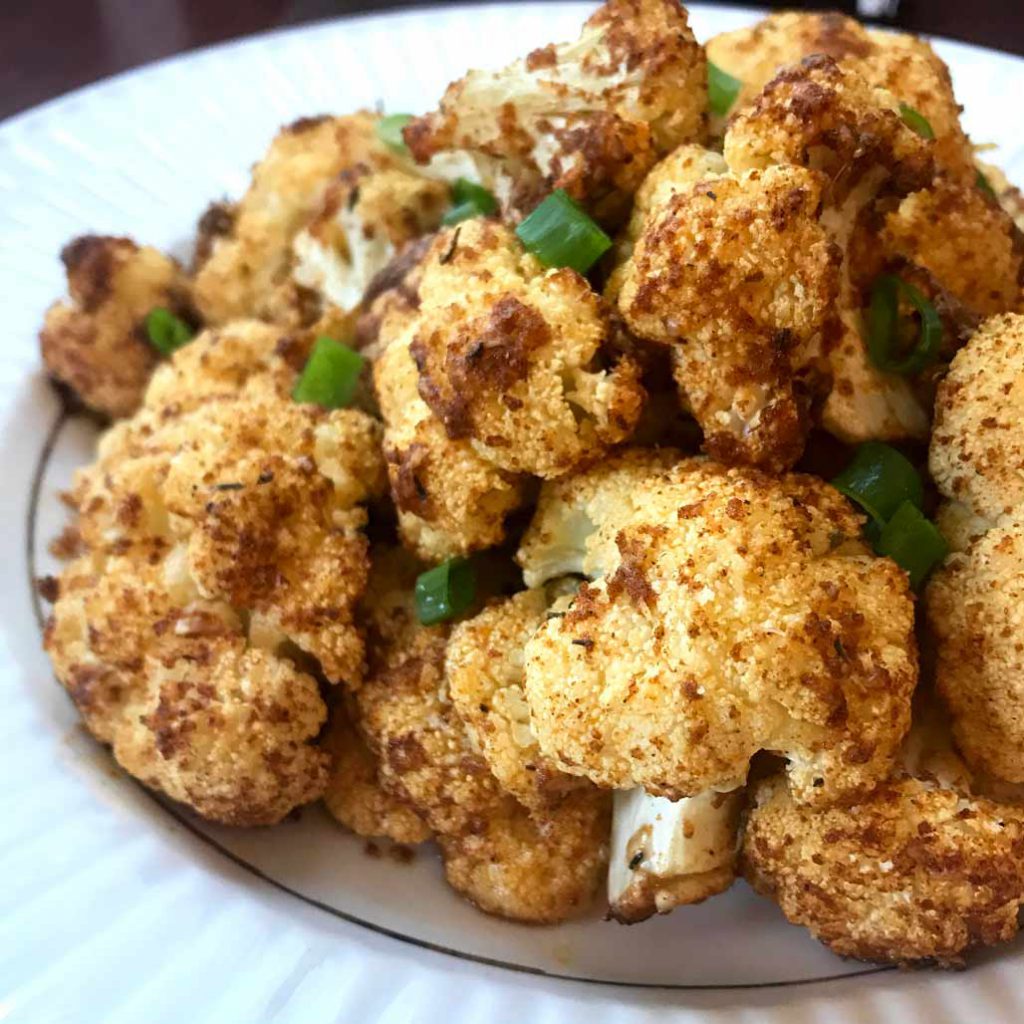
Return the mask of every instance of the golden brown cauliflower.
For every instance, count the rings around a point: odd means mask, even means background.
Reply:
[[[588,909],[607,866],[608,796],[588,791],[571,795],[555,810],[532,813],[504,791],[474,747],[446,691],[444,666],[448,629],[443,626],[425,627],[417,622],[412,596],[418,566],[402,551],[394,551],[376,559],[366,601],[370,672],[356,696],[359,726],[379,760],[379,779],[384,788],[415,808],[439,839],[449,883],[486,912],[518,920],[550,924]]]
[[[910,697],[917,680],[913,603],[904,574],[892,561],[874,558],[860,536],[861,518],[837,492],[817,478],[795,475],[778,478],[691,458],[669,466],[645,453],[606,464],[581,476],[545,485],[521,554],[528,582],[537,583],[536,562],[566,566],[569,537],[582,535],[582,569],[595,580],[584,584],[561,616],[549,618],[527,643],[525,688],[540,749],[562,770],[619,790],[641,785],[651,794],[676,798],[742,786],[751,756],[763,749],[788,757],[788,778],[796,799],[809,803],[827,802],[869,787],[885,776],[910,720]],[[558,558],[544,553],[547,543],[563,552]],[[646,476],[639,472],[645,456],[653,462]]]
[[[507,226],[477,218],[438,236],[427,255],[419,288],[420,314],[411,350],[419,371],[419,392],[452,439],[468,439],[476,452],[498,469],[548,478],[565,473],[628,437],[639,418],[644,398],[638,362],[616,349],[619,327],[611,311],[581,275],[566,267],[544,271]]]
[[[1019,809],[973,795],[970,775],[950,748],[926,737],[922,751],[917,723],[904,751],[904,767],[865,798],[821,810],[796,803],[779,776],[756,785],[743,837],[742,860],[745,876],[758,891],[775,899],[791,922],[803,925],[838,955],[907,965],[924,960],[957,967],[972,948],[1008,941],[1017,933],[1018,910],[1024,899],[1024,818]]]
[[[42,358],[49,374],[70,387],[79,400],[93,410],[114,419],[132,414],[140,404],[151,373],[160,356],[147,339],[144,318],[159,306],[192,320],[188,282],[177,262],[150,247],[141,247],[128,238],[88,235],[74,239],[60,253],[67,277],[70,302],[57,302],[48,309],[40,336]]]
[[[449,86],[437,111],[416,120],[405,129],[405,137],[415,157],[423,163],[439,151],[466,150],[475,158],[483,181],[494,191],[506,215],[513,217],[529,212],[549,191],[562,187],[603,222],[614,222],[627,214],[629,199],[655,161],[683,142],[703,140],[706,127],[706,65],[702,47],[694,40],[684,8],[674,0],[609,0],[589,18],[576,42],[543,47],[497,72],[473,71]]]
[[[375,134],[376,116],[364,112],[343,117],[303,118],[283,128],[254,169],[249,189],[228,217],[219,218],[216,232],[200,231],[200,255],[205,257],[196,270],[195,295],[197,306],[207,322],[217,325],[240,317],[255,317],[295,326],[315,319],[318,311],[291,277],[295,257],[292,248],[296,236],[319,208],[326,188],[337,175],[360,164],[374,169],[392,165],[393,159]]]
[[[101,438],[98,460],[77,474],[73,494],[86,553],[65,569],[45,640],[55,668],[90,728],[129,772],[207,817],[232,824],[267,824],[321,794],[327,775],[325,757],[313,744],[326,716],[316,679],[292,660],[293,653],[316,659],[328,679],[358,683],[364,650],[353,616],[368,570],[361,503],[379,491],[384,479],[378,452],[379,430],[364,413],[295,404],[288,395],[295,377],[278,353],[279,331],[257,322],[244,322],[204,333],[157,371],[142,410]],[[204,380],[203,366],[219,361],[220,381]],[[230,387],[230,352],[240,356]]]
[[[757,464],[776,470],[788,468],[800,457],[809,428],[811,399],[822,390],[823,340],[837,292],[839,256],[819,220],[824,179],[799,167],[772,167],[739,175],[711,175],[679,191],[655,187],[663,201],[654,200],[631,257],[621,273],[618,306],[630,328],[642,338],[670,346],[677,385],[704,432],[704,449],[723,462]]]
[[[338,822],[357,834],[369,838],[383,837],[402,845],[414,845],[428,840],[432,834],[426,824],[412,808],[384,790],[378,779],[377,760],[358,731],[349,720],[344,708],[339,705],[332,710],[329,724],[321,745],[330,757],[330,773],[324,794],[324,802],[329,812]]]
[[[955,550],[931,580],[926,595],[928,619],[937,647],[936,686],[950,711],[955,739],[972,768],[1011,782],[1024,782],[1024,688],[1024,624],[1019,615],[1024,592],[1024,443],[1020,428],[1024,397],[1024,315],[995,316],[984,323],[965,348],[958,353],[939,388],[929,462],[932,475],[947,504],[939,519]]]
[[[872,86],[882,88],[926,117],[935,135],[934,155],[939,166],[966,183],[974,183],[971,146],[960,125],[959,110],[948,69],[927,42],[912,35],[868,30],[853,19],[836,12],[783,12],[771,15],[751,27],[717,35],[707,42],[708,59],[743,83],[732,110],[739,111],[748,106],[781,69],[816,54],[825,54],[845,69],[852,69]]]
[[[530,711],[523,690],[524,673],[523,652],[526,642],[545,619],[550,604],[549,595],[542,589],[524,591],[488,607],[473,618],[454,626],[446,651],[445,672],[450,697],[470,739],[502,787],[526,807],[534,811],[559,805],[567,793],[588,785],[584,780],[561,772],[541,753],[530,724]]]

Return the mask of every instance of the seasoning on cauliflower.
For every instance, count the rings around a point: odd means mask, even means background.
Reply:
[[[685,141],[702,141],[706,128],[706,64],[702,47],[694,40],[684,8],[674,0],[609,0],[589,18],[576,42],[543,47],[497,72],[473,71],[449,86],[437,111],[412,121],[403,135],[420,163],[443,151],[466,150],[475,158],[484,183],[495,192],[505,214],[513,218],[528,212],[550,191],[562,187],[601,221],[611,224],[627,215],[629,199],[655,161]]]
[[[327,714],[316,679],[290,659],[296,649],[316,659],[328,679],[358,683],[364,652],[353,618],[368,569],[361,503],[375,494],[383,483],[376,426],[365,414],[352,410],[329,411],[292,402],[277,329],[250,321],[204,333],[157,371],[141,411],[116,426],[101,440],[97,462],[77,474],[73,492],[85,554],[65,568],[45,641],[56,671],[92,730],[131,774],[214,820],[238,825],[276,822],[295,806],[320,797],[327,779],[326,757],[314,743]],[[220,378],[213,387],[202,368],[220,359]],[[229,384],[231,352],[242,358]]]
[[[187,319],[193,319],[187,279],[175,261],[150,247],[141,247],[128,238],[88,235],[74,239],[60,253],[67,277],[70,302],[57,302],[48,309],[39,338],[43,360],[50,375],[67,385],[86,407],[115,419],[131,415],[140,404],[158,355],[145,334],[144,319],[154,308],[163,307]]]
[[[233,210],[228,223],[220,222],[216,232],[200,232],[201,247],[209,253],[197,268],[194,287],[197,306],[208,324],[220,324],[240,317],[253,317],[295,326],[314,321],[320,311],[291,277],[294,260],[293,245],[296,236],[319,208],[328,185],[340,174],[361,164],[374,169],[390,166],[393,161],[375,133],[376,116],[365,112],[343,117],[306,117],[283,128],[253,171],[250,188]]]
[[[796,800],[823,803],[866,789],[885,776],[909,724],[910,697],[917,680],[913,603],[904,573],[891,561],[875,558],[859,535],[862,519],[836,491],[815,477],[793,475],[775,479],[755,470],[729,469],[699,458],[638,474],[640,455],[545,486],[520,554],[528,582],[537,582],[536,561],[566,564],[564,554],[545,557],[545,539],[564,550],[564,535],[592,529],[584,542],[583,569],[595,582],[585,583],[563,616],[547,620],[527,643],[525,690],[541,751],[566,773],[584,775],[600,786],[622,789],[643,786],[650,794],[676,798],[743,786],[751,757],[762,749],[788,757],[788,778]]]
[[[587,786],[585,780],[560,772],[540,751],[530,724],[530,711],[523,692],[523,649],[527,640],[544,620],[550,605],[548,594],[540,589],[524,591],[484,609],[477,616],[455,626],[446,650],[445,673],[450,697],[471,741],[504,790],[529,809],[538,810],[558,806],[568,792]]]
[[[343,707],[339,706],[332,710],[327,731],[321,745],[330,757],[330,773],[324,794],[324,802],[329,812],[338,822],[357,834],[369,838],[386,838],[398,844],[413,845],[426,841],[431,837],[430,829],[413,809],[384,790],[378,779],[377,760],[358,731],[349,720]]]
[[[915,723],[905,750],[902,768],[865,798],[823,809],[797,804],[779,776],[756,785],[743,837],[742,863],[745,876],[758,891],[776,900],[791,922],[803,925],[838,955],[905,965],[931,960],[943,966],[959,966],[970,949],[1007,941],[1017,933],[1018,910],[1024,899],[1024,820],[1019,809],[974,795],[970,775],[948,745],[927,737],[921,750],[920,726]]]
[[[758,464],[779,471],[792,465],[800,456],[810,424],[810,402],[823,388],[823,342],[838,288],[838,255],[819,220],[823,189],[821,176],[798,167],[772,167],[739,175],[712,175],[678,192],[659,190],[664,200],[649,213],[631,257],[622,273],[618,302],[628,326],[641,337],[671,346],[676,382],[704,432],[704,448],[722,462]]]
[[[644,397],[638,362],[616,348],[618,326],[609,308],[580,275],[568,268],[544,271],[507,226],[477,218],[439,236],[426,256],[419,289],[420,314],[411,351],[419,370],[419,392],[452,439],[469,439],[475,451],[495,467],[508,472],[554,477],[599,456],[606,448],[627,438],[639,419]]]
[[[928,622],[937,644],[936,687],[951,713],[954,738],[972,768],[1011,782],[1024,782],[1024,718],[1021,714],[1024,630],[1019,611],[1024,594],[1024,440],[1019,432],[1024,400],[1024,316],[1018,314],[989,318],[956,357],[939,387],[929,462],[932,475],[947,504],[939,520],[956,549],[930,581],[926,594]]]
[[[818,53],[834,59],[842,68],[852,70],[872,86],[884,89],[925,117],[935,136],[934,155],[939,166],[964,183],[973,183],[975,177],[970,144],[959,123],[960,108],[955,99],[949,70],[927,42],[910,34],[870,31],[853,19],[836,12],[784,12],[772,14],[751,27],[717,35],[707,42],[708,59],[743,83],[732,111],[744,111],[781,69]]]

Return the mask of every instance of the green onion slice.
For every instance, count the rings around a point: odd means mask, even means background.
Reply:
[[[442,218],[442,223],[449,226],[477,216],[486,216],[494,213],[499,208],[494,195],[482,186],[464,178],[459,178],[453,183],[451,191],[453,206]]]
[[[348,406],[353,399],[365,361],[363,357],[345,345],[329,337],[321,336],[316,341],[309,359],[294,387],[292,397],[296,402],[316,404],[328,409],[336,409]]]
[[[976,186],[982,191],[992,198],[997,198],[995,191],[986,175],[979,169],[976,173]]]
[[[557,189],[543,200],[516,228],[516,233],[526,249],[532,253],[547,267],[569,267],[584,275],[611,246],[611,240],[599,226],[561,189]]]
[[[919,509],[923,503],[924,489],[920,475],[910,461],[896,449],[881,442],[872,441],[861,444],[850,463],[832,482],[832,486],[864,508],[879,526],[886,523],[905,502]]]
[[[933,140],[935,136],[933,129],[928,119],[913,107],[901,101],[899,105],[899,112],[904,123],[919,136],[927,140]]]
[[[423,625],[431,625],[455,618],[467,610],[474,601],[476,586],[475,575],[472,563],[468,559],[456,557],[420,574],[415,584],[415,596],[418,618]]]
[[[411,114],[400,114],[387,115],[377,123],[376,132],[379,140],[392,149],[401,151],[407,149],[401,130],[414,119]]]
[[[728,113],[735,101],[742,87],[742,82],[709,61],[708,66],[708,95],[709,107],[714,115],[723,116]]]
[[[936,526],[910,501],[904,501],[882,530],[875,547],[878,554],[889,557],[909,573],[911,586],[915,588],[921,585],[933,568],[945,558],[949,550],[947,542]]]
[[[144,325],[150,344],[165,356],[169,356],[192,340],[194,332],[188,324],[163,307],[157,307],[150,311],[145,320]]]
[[[872,288],[867,318],[868,352],[872,362],[880,369],[888,373],[911,375],[919,373],[938,358],[942,340],[942,322],[936,309],[917,288],[894,275],[882,275],[875,282]],[[916,311],[918,319],[916,341],[905,355],[899,354],[900,336],[907,321],[899,315],[901,299],[907,301]]]

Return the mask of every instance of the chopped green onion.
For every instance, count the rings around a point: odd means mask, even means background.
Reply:
[[[402,129],[414,119],[411,114],[393,114],[382,118],[377,124],[376,131],[379,140],[392,149],[397,150],[403,150],[407,148],[403,136]]]
[[[899,106],[900,115],[904,123],[919,136],[927,140],[932,140],[936,137],[929,121],[917,110],[908,104],[901,102]]]
[[[473,566],[469,560],[457,556],[421,574],[416,580],[415,597],[419,621],[426,626],[452,619],[462,614],[472,605],[475,595],[476,584]]]
[[[474,217],[490,215],[497,210],[498,205],[494,195],[482,186],[464,178],[459,178],[453,183],[451,191],[454,206],[442,217],[442,223],[449,226]]]
[[[904,501],[882,530],[875,547],[878,554],[889,557],[909,573],[911,586],[916,588],[923,582],[934,567],[945,558],[949,550],[947,542],[935,525],[910,501]]]
[[[867,321],[868,336],[867,342],[870,359],[880,369],[889,373],[908,375],[919,373],[938,358],[942,340],[942,322],[936,309],[917,288],[894,275],[882,275],[873,283]],[[901,326],[900,301],[905,300],[913,306],[919,318],[916,341],[910,351],[901,356],[896,350]]]
[[[348,406],[354,396],[365,361],[363,357],[345,345],[329,337],[322,336],[317,339],[311,354],[293,389],[292,396],[296,402],[316,404],[328,409],[336,409]]]
[[[993,187],[985,174],[979,169],[976,173],[976,186],[990,197],[994,199],[997,198],[995,191]]]
[[[195,332],[189,325],[165,308],[160,307],[152,309],[145,319],[144,325],[150,344],[165,356],[169,356],[192,340]]]
[[[547,267],[569,267],[584,275],[611,246],[611,240],[599,226],[561,189],[557,189],[543,200],[516,228],[516,233],[526,249],[532,253]]]
[[[741,81],[726,72],[713,63],[708,61],[708,102],[712,113],[718,116],[724,116],[733,105],[743,85]]]
[[[914,466],[898,450],[884,443],[872,441],[863,444],[858,448],[851,462],[832,482],[832,486],[864,508],[879,527],[883,526],[905,502],[919,508],[923,504],[924,490],[921,478]]]

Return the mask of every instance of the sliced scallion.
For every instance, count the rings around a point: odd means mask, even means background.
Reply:
[[[986,175],[979,169],[976,173],[976,186],[982,191],[992,198],[997,198],[994,189]]]
[[[442,218],[442,223],[449,226],[477,216],[488,216],[496,211],[498,205],[494,195],[482,186],[464,178],[459,178],[453,183],[451,191],[453,206]]]
[[[900,114],[904,123],[919,136],[927,140],[933,140],[935,136],[933,129],[928,119],[913,107],[901,101],[899,105]]]
[[[472,605],[475,596],[476,584],[473,566],[468,559],[456,557],[420,574],[415,584],[415,598],[419,621],[425,625],[431,625],[458,617]]]
[[[942,321],[934,306],[917,288],[894,275],[879,276],[872,288],[867,318],[868,352],[872,362],[880,369],[888,373],[911,375],[919,373],[938,358],[942,340]],[[909,303],[917,313],[916,340],[905,354],[900,353],[900,335],[907,320],[900,317],[900,305],[903,300]]]
[[[188,324],[163,307],[157,307],[150,311],[145,320],[145,328],[149,342],[164,356],[169,356],[192,340],[194,332]]]
[[[708,101],[711,112],[718,116],[725,116],[733,105],[742,87],[742,82],[709,61],[708,66]]]
[[[945,558],[949,550],[947,542],[935,525],[911,501],[904,501],[883,528],[875,546],[877,553],[890,558],[908,572],[911,586],[915,588],[921,585],[933,568]]]
[[[347,346],[329,337],[322,336],[317,339],[310,356],[293,389],[292,396],[296,402],[316,404],[328,409],[337,409],[349,406],[355,393],[364,364],[364,358]]]
[[[407,149],[402,132],[403,128],[413,120],[412,115],[399,113],[385,116],[377,123],[376,132],[379,140],[392,149],[401,151]]]
[[[921,478],[912,463],[896,449],[881,442],[871,441],[863,444],[858,448],[851,462],[831,483],[835,488],[865,509],[879,527],[886,523],[903,504],[908,502],[918,508],[923,504],[924,490]]]
[[[558,189],[545,198],[516,228],[516,233],[526,249],[532,253],[547,267],[569,267],[584,275],[611,246],[611,240],[605,233],[562,189]]]

